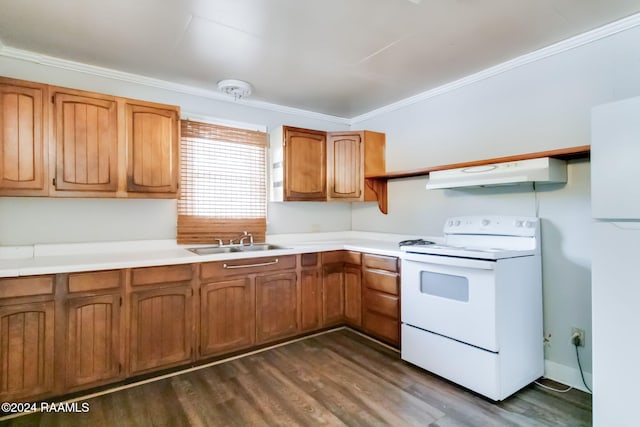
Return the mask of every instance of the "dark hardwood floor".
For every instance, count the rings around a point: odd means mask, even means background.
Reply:
[[[303,426],[325,425],[336,426],[491,426],[591,426],[591,395],[575,390],[560,395],[532,384],[501,403],[494,403],[451,383],[402,361],[399,354],[345,328],[213,366],[102,395],[84,401],[90,404],[90,412],[78,414],[54,413],[36,413],[0,422],[2,426],[260,426],[268,425]]]

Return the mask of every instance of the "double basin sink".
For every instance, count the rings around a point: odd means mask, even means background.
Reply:
[[[287,248],[277,245],[270,244],[266,243],[258,243],[260,244],[245,245],[223,246],[216,246],[193,248],[188,248],[188,250],[196,254],[201,255],[207,255],[227,253],[244,252],[265,251],[269,250],[282,249],[287,249]]]

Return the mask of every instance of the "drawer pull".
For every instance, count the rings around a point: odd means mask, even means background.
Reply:
[[[245,265],[233,265],[223,264],[223,268],[226,269],[235,269],[246,268],[259,267],[277,264],[279,261],[277,258],[273,261],[262,263],[251,264]]]

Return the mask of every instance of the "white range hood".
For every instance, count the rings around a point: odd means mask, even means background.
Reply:
[[[540,158],[459,168],[430,172],[428,181],[425,189],[444,189],[464,187],[494,186],[511,185],[530,182],[543,183],[565,183],[567,179],[566,161],[548,157]]]

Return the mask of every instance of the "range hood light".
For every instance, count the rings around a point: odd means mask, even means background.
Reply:
[[[563,183],[567,181],[567,174],[566,161],[553,158],[539,158],[484,165],[450,169],[430,172],[426,189],[440,189],[470,187],[482,187],[511,185],[528,182],[545,183]]]

